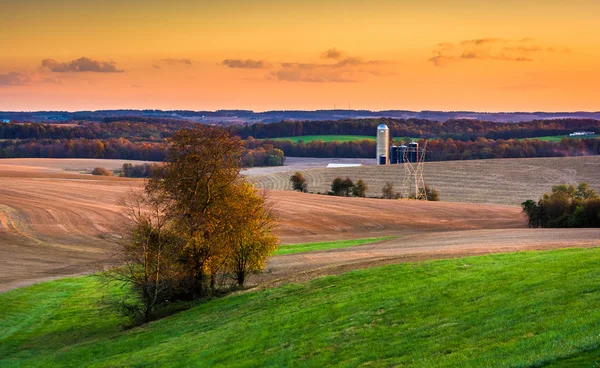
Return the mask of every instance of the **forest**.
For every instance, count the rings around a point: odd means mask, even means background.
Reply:
[[[503,123],[474,120],[449,120],[444,122],[421,119],[358,119],[354,120],[324,121],[310,121],[306,122],[294,121],[285,121],[270,124],[258,123],[252,125],[229,127],[233,132],[245,139],[251,137],[258,139],[288,137],[308,135],[360,135],[375,136],[376,127],[380,124],[386,124],[390,130],[390,136],[395,137],[437,138],[467,141],[479,138],[494,139],[516,139],[568,134],[577,131],[585,130],[600,133],[600,125],[598,120],[586,119],[571,119],[541,120],[519,123]]]
[[[150,161],[165,161],[169,147],[167,142],[163,140],[157,142],[147,141],[133,142],[125,138],[95,139],[78,138],[66,139],[32,139],[21,140],[0,140],[0,158],[93,158],[139,160]],[[243,167],[267,166],[279,166],[283,165],[285,158],[283,151],[265,142],[259,145],[245,148],[242,152],[242,163]]]
[[[377,125],[384,123],[388,125],[391,137],[419,137],[421,148],[428,138],[427,159],[432,161],[501,158],[545,157],[591,155],[600,154],[599,139],[564,139],[559,142],[540,141],[534,137],[568,134],[577,131],[587,131],[600,133],[600,124],[597,120],[576,119],[541,120],[522,123],[502,123],[473,120],[451,120],[444,122],[420,119],[357,119],[333,121],[284,121],[269,124],[259,123],[243,126],[231,126],[226,129],[245,140],[243,163],[245,167],[282,165],[286,156],[295,157],[317,157],[370,158],[375,156],[375,141],[329,142],[316,141],[295,143],[287,140],[269,140],[275,138],[308,135],[373,135]],[[163,161],[168,150],[168,139],[179,130],[193,128],[197,123],[177,120],[128,117],[123,119],[114,117],[97,122],[82,121],[68,124],[14,123],[0,124],[0,158],[98,158]],[[391,144],[402,144],[401,140]]]

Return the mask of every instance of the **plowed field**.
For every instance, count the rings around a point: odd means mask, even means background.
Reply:
[[[600,245],[600,229],[584,230],[527,230],[519,207],[470,203],[395,201],[355,198],[342,198],[285,191],[270,191],[270,198],[274,201],[281,220],[278,231],[283,244],[395,235],[402,238],[369,245],[314,253],[272,257],[268,266],[271,272],[257,280],[267,284],[310,277],[378,264],[399,261],[527,249],[542,249],[558,247]],[[119,200],[129,191],[140,187],[142,180],[90,176],[78,173],[82,162],[69,163],[61,160],[32,160],[28,162],[5,160],[0,162],[0,291],[48,279],[93,272],[99,264],[114,263],[114,245],[105,239],[105,235],[117,232],[122,221]],[[119,167],[123,162],[91,161],[85,167]]]

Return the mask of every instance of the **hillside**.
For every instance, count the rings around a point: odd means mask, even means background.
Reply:
[[[275,256],[268,262],[269,273],[256,281],[269,283],[295,279],[298,274],[323,275],[376,264],[526,249],[544,249],[573,246],[588,246],[593,239],[600,239],[600,229],[548,231],[527,230],[520,207],[442,202],[389,201],[375,199],[345,198],[278,191],[270,191],[269,196],[274,201],[281,220],[278,233],[283,244],[394,236],[402,238],[367,246],[306,254]],[[0,172],[0,291],[45,280],[94,272],[99,263],[108,264],[116,261],[113,256],[114,244],[106,239],[119,229],[122,220],[119,200],[129,191],[140,187],[142,180],[85,175],[77,173],[82,169],[96,166],[117,167],[121,162],[94,160],[1,160]],[[489,185],[502,188],[502,182],[487,181]],[[446,194],[441,187],[443,200]]]
[[[536,199],[550,190],[553,185],[562,184],[574,184],[587,181],[593,189],[600,189],[600,156],[580,157],[509,159],[475,160],[467,161],[426,162],[424,169],[425,182],[439,190],[441,201],[481,203],[491,203],[518,206],[527,199]],[[308,191],[325,193],[330,190],[332,180],[336,177],[349,177],[354,180],[363,179],[369,187],[367,196],[380,196],[383,185],[387,182],[394,183],[396,190],[400,189],[405,173],[404,165],[390,165],[385,167],[370,165],[361,167],[327,169],[327,168],[300,170],[308,180]],[[289,171],[253,175],[253,179],[260,187],[276,190],[291,190],[289,179],[295,170],[291,166]]]
[[[600,337],[598,333],[600,293],[596,272],[600,264],[600,249],[572,250],[518,253],[398,265],[347,273],[341,276],[318,279],[308,283],[239,294],[211,301],[145,326],[124,331],[119,326],[122,320],[114,309],[101,302],[110,293],[93,277],[58,280],[0,294],[0,348],[0,365],[4,367],[37,367],[85,365],[89,367],[137,366],[160,367],[210,366],[237,367],[297,365],[307,367],[324,366],[376,366],[459,367],[593,366],[600,351]],[[121,294],[124,290],[116,288],[109,292]]]

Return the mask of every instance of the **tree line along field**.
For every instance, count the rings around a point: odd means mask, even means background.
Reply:
[[[284,155],[291,157],[330,157],[367,158],[375,156],[375,140],[362,137],[373,138],[378,124],[383,123],[389,125],[391,136],[427,139],[437,148],[430,160],[451,160],[497,158],[574,156],[583,155],[596,155],[600,152],[599,139],[571,139],[564,141],[535,140],[535,137],[547,137],[568,134],[574,131],[592,131],[598,133],[598,121],[587,119],[564,119],[537,121],[522,123],[501,123],[467,120],[451,120],[443,122],[423,119],[359,119],[335,121],[285,121],[267,124],[260,123],[244,126],[232,126],[225,128],[246,141],[245,165],[249,167],[281,165]],[[168,140],[177,130],[195,127],[196,122],[133,117],[114,117],[99,122],[81,121],[70,124],[10,123],[0,125],[0,158],[95,158],[164,161],[168,147]],[[263,141],[267,138],[277,140]]]
[[[297,144],[299,141],[308,142],[316,141],[329,142],[351,142],[365,140],[370,140],[375,141],[375,133],[371,136],[351,135],[311,135],[287,137],[268,138],[271,140],[276,141],[283,141],[288,140]],[[578,136],[558,135],[556,136],[547,136],[524,138],[520,139],[535,139],[547,142],[560,142],[563,138],[572,139],[596,139],[600,138],[600,135]],[[392,137],[392,140],[397,141],[409,141],[422,139],[417,137]],[[434,137],[427,139],[436,139]]]
[[[465,161],[426,162],[424,168],[425,183],[439,190],[441,201],[483,203],[491,203],[518,206],[527,199],[537,200],[542,195],[550,190],[553,185],[562,184],[575,184],[587,181],[592,188],[598,190],[600,186],[600,156],[579,157],[514,159],[475,160]],[[398,192],[401,188],[405,172],[404,165],[372,166],[341,168],[322,168],[301,170],[308,182],[308,192],[325,193],[331,190],[331,184],[334,178],[338,177],[364,180],[368,187],[367,196],[381,196],[381,188],[388,182],[392,182]],[[290,177],[295,171],[287,171],[255,176],[251,177],[258,186],[274,190],[291,190]]]
[[[316,141],[331,142],[351,142],[363,140],[375,140],[375,136],[374,134],[371,136],[345,135],[313,135],[303,136],[287,137],[271,138],[271,140],[280,141],[288,140],[298,144],[299,141],[308,142]],[[392,139],[399,140],[417,140],[420,138],[400,137],[395,137]]]
[[[596,248],[503,254],[403,264],[356,271],[297,284],[233,295],[197,305],[188,310],[141,327],[123,331],[120,313],[106,301],[126,294],[127,290],[116,285],[109,288],[94,276],[56,280],[0,294],[0,365],[4,367],[36,367],[85,365],[90,367],[141,366],[158,367],[217,366],[381,366],[494,367],[535,366],[556,367],[593,366],[598,363],[600,340],[598,332],[600,294],[596,272],[600,264],[600,250]]]

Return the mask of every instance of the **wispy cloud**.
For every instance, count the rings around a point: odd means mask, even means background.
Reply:
[[[30,74],[27,74],[15,72],[10,72],[6,74],[0,74],[0,86],[20,86],[27,85],[31,84],[34,80]]]
[[[52,72],[60,73],[79,72],[115,73],[125,72],[123,69],[118,69],[115,62],[111,61],[99,61],[91,58],[81,57],[81,58],[68,62],[59,62],[53,59],[46,59],[42,60],[42,68],[46,69]]]
[[[358,57],[346,57],[332,64],[324,63],[281,63],[281,69],[272,73],[272,76],[281,81],[320,83],[337,82],[345,83],[352,82],[360,82],[360,74],[369,74],[379,76],[390,73],[384,73],[376,67],[385,63],[384,62],[375,60],[364,60]]]
[[[230,68],[253,69],[267,69],[272,67],[271,63],[265,60],[261,60],[247,59],[244,60],[240,59],[226,59],[221,62],[221,65],[226,66]]]
[[[381,69],[381,65],[386,64],[386,62],[375,60],[365,60],[359,57],[347,56],[341,51],[335,48],[331,48],[320,54],[320,58],[330,62],[283,62],[273,63],[263,60],[245,59],[228,59],[221,62],[221,64],[230,68],[257,69],[265,69],[273,67],[274,65],[278,68],[268,74],[269,78],[281,81],[294,82],[323,83],[342,83],[359,82],[361,79],[361,75],[369,74],[375,76],[380,76],[393,74],[388,71]]]
[[[535,39],[525,38],[518,40],[512,40],[497,38],[481,38],[461,41],[456,44],[447,42],[439,43],[433,51],[436,55],[427,60],[437,67],[443,67],[462,60],[490,60],[520,62],[530,62],[535,60],[538,55],[545,52],[570,52],[569,48],[562,48],[544,47],[535,43]]]
[[[160,63],[171,66],[182,65],[192,65],[192,61],[190,59],[186,58],[163,58],[165,59],[160,59],[159,62]],[[155,65],[154,65],[154,67],[161,68]]]
[[[10,72],[6,74],[0,74],[0,86],[23,86],[30,85],[36,83],[47,83],[60,84],[63,82],[58,78],[45,78],[36,73]]]

